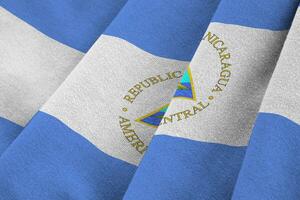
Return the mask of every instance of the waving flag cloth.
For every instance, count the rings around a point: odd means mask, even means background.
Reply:
[[[285,199],[293,200],[300,199],[300,182],[300,171],[299,167],[300,163],[300,146],[300,126],[299,128],[300,118],[299,112],[300,106],[299,81],[300,69],[299,67],[300,63],[299,59],[300,43],[300,11],[299,7],[279,59],[263,100],[253,131],[234,192],[233,199],[251,199],[255,200],[266,199],[278,200]]]
[[[78,0],[72,1],[46,0],[42,1],[36,0],[27,1],[23,0],[2,0],[0,10],[0,56],[1,54],[0,66],[0,154],[4,151],[9,144],[15,139],[25,125],[58,87],[65,78],[80,60],[85,53],[104,30],[126,1],[122,0],[111,1],[109,0],[96,0],[88,1]]]
[[[164,1],[158,0],[130,0],[124,7],[105,32],[62,84],[42,108],[33,118],[20,135],[3,154],[0,159],[0,195],[5,199],[39,199],[99,199],[112,200],[121,199],[142,156],[158,124],[156,118],[161,118],[165,111],[165,105],[169,103],[180,79],[184,71],[192,57],[202,37],[217,6],[218,1],[206,0],[168,0]],[[183,84],[183,88],[189,87]]]
[[[243,160],[251,129],[257,113],[266,88],[274,68],[298,4],[295,0],[260,1],[256,0],[222,0],[187,70],[182,78],[177,90],[150,144],[149,148],[139,166],[124,197],[125,200],[151,200],[155,199],[164,200],[218,199],[230,199]],[[255,169],[259,169],[254,161],[249,168],[251,174],[245,170],[248,180],[252,180],[252,175],[258,176],[265,172],[255,174]],[[249,195],[247,199],[252,199],[253,192],[259,196],[256,190],[249,186],[245,192]],[[257,146],[263,147],[263,143],[259,142]],[[270,133],[263,138],[271,137]],[[241,182],[248,186],[249,182]],[[257,158],[252,153],[252,158]],[[259,153],[256,149],[255,153]]]

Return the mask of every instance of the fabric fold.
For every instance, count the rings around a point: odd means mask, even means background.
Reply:
[[[219,2],[215,0],[191,0],[188,4],[185,0],[167,1],[156,0],[152,1],[142,0],[132,0],[127,3],[106,30],[71,73],[27,125],[16,140],[3,154],[0,159],[0,190],[1,196],[7,199],[94,199],[122,199],[132,176],[150,141],[157,127],[156,121],[143,120],[156,111],[157,107],[161,107],[160,112],[164,112],[163,106],[170,101],[177,84],[200,41]],[[26,182],[26,188],[21,189]]]
[[[9,0],[2,0],[0,3],[0,52],[1,56],[0,69],[0,155],[18,135],[22,129],[33,116],[59,86],[81,59],[86,51],[91,47],[94,42],[105,29],[125,3],[125,0],[110,1],[106,0],[84,2],[83,0],[67,1],[50,0],[42,1],[34,0],[30,1],[20,0],[15,1]]]
[[[141,163],[135,174],[123,199],[127,200],[142,199],[178,200],[201,199],[231,199],[234,188],[244,156],[253,124],[264,94],[280,53],[298,4],[296,1],[283,0],[277,1],[236,1],[222,0],[219,5],[205,34],[189,66],[179,84],[173,98],[160,122],[159,126]],[[254,190],[250,192],[249,199],[253,194]]]
[[[85,200],[236,200],[287,199],[296,200],[300,198],[299,144],[300,140],[299,115],[300,108],[299,77],[300,13],[299,0],[143,0],[64,0],[27,1],[23,0],[0,0],[0,200],[64,200],[68,199]]]
[[[299,6],[293,22],[289,32],[279,59],[271,79],[258,114],[253,130],[243,163],[234,192],[233,199],[270,199],[274,200],[285,199],[295,200],[300,198],[299,186],[300,174],[299,168],[300,160],[299,152],[300,134],[300,119],[299,114],[300,104],[299,85],[300,83],[299,78],[300,72],[298,55],[299,49],[300,11]]]

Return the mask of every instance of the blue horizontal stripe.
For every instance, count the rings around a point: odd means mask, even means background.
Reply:
[[[12,142],[19,134],[22,131],[23,127],[16,124],[4,118],[0,117],[0,156]]]
[[[152,54],[163,57],[181,60],[190,61],[203,35],[218,4],[219,0],[163,0],[130,0],[124,7],[105,32],[106,34],[122,38]]]
[[[235,190],[233,198],[235,200],[260,200],[264,199],[281,200],[285,199],[292,200],[300,200],[300,129],[300,125],[282,116],[268,113],[260,113],[257,118],[245,157]]]
[[[95,41],[102,33],[126,2],[128,0],[91,0],[87,1],[83,0],[42,0],[44,1],[36,0],[2,0],[0,4],[15,15],[45,34],[58,41],[83,52],[87,51]]]
[[[289,29],[299,2],[298,0],[241,0],[222,0],[212,20],[214,22],[219,22],[223,23],[240,25],[249,27],[266,29],[275,30],[284,30]]]
[[[173,137],[169,136],[160,135],[154,137],[147,152],[142,161],[125,195],[124,200],[152,200],[156,199],[163,200],[176,200],[230,199],[233,188],[241,165],[245,150],[245,147],[232,147],[225,145],[200,142],[187,139]]]
[[[42,200],[90,199],[94,200],[121,199],[125,191],[136,168],[135,166],[109,156],[98,149],[88,141],[55,118],[42,112],[38,112],[14,142],[2,155],[0,159],[0,193],[1,199],[10,200]]]

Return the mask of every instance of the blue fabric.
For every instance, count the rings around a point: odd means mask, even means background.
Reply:
[[[56,118],[44,112],[38,112],[25,128],[0,117],[0,200],[129,200],[285,200],[300,200],[300,128],[298,124],[285,117],[276,114],[259,113],[250,141],[249,147],[238,147],[221,144],[197,141],[184,138],[161,135],[155,135],[139,167],[106,154],[78,133]],[[101,33],[124,39],[145,51],[157,56],[179,60],[190,61],[210,21],[247,27],[272,30],[285,30],[289,28],[299,0],[153,0],[130,0],[112,23],[108,25],[127,0],[61,0],[0,0],[0,5],[48,36],[69,46],[84,52],[88,50]],[[64,101],[61,105],[78,101],[77,96],[85,97],[91,93],[81,91],[87,87],[73,89],[72,85],[80,75],[86,76],[90,71],[83,71],[78,75],[76,71],[74,77],[66,81],[67,88],[77,93],[69,98],[58,97]],[[194,98],[190,76],[188,81],[181,81],[175,96]],[[164,106],[154,114],[139,120],[157,127],[168,106]],[[109,102],[112,98],[88,96],[82,105],[87,109],[93,109],[96,102],[105,99]],[[118,127],[119,136],[129,145],[135,147],[138,136],[125,137]],[[241,55],[241,66],[256,57],[257,52],[252,51],[245,60]],[[95,59],[97,52],[92,52],[93,56],[86,58],[84,66],[100,60]],[[270,42],[281,42],[285,32],[271,39]],[[229,41],[228,45],[235,53],[240,48]],[[70,113],[77,115],[85,115],[85,113],[76,113],[76,107],[71,107]],[[251,126],[252,121],[240,120],[244,125]],[[103,89],[115,89],[112,84],[104,85]],[[94,113],[90,117],[101,117],[107,116]],[[235,94],[236,90],[232,93],[234,99],[243,97]],[[231,112],[230,107],[221,108],[225,112]],[[139,77],[126,77],[130,82]],[[80,125],[86,125],[85,129],[90,129],[88,122]],[[97,112],[110,112],[116,110],[110,109]],[[128,127],[128,135],[135,132]],[[228,49],[225,47],[217,52],[222,57],[220,52]],[[216,77],[222,78],[222,74],[215,73]],[[120,87],[121,82],[116,81],[115,84]],[[126,112],[128,108],[124,107],[122,111]],[[109,68],[109,61],[104,65]],[[233,98],[224,96],[229,101]],[[258,109],[253,103],[253,110]],[[99,63],[100,69],[104,63]],[[107,76],[114,76],[113,72]],[[117,123],[117,112],[116,119],[113,123]],[[61,93],[68,92],[63,89]],[[13,141],[22,130],[17,139]],[[122,151],[126,149],[119,146]],[[218,34],[223,34],[222,29]],[[145,106],[150,102],[145,101]],[[242,80],[245,82],[254,80]],[[225,124],[224,129],[228,128]]]
[[[165,200],[218,199],[230,199],[231,195],[245,151],[245,147],[233,147],[225,145],[201,142],[180,138],[162,135],[154,137],[147,152],[142,161],[125,195],[124,200]]]
[[[146,51],[158,56],[180,60],[190,61],[202,37],[219,2],[219,0],[190,0],[186,1],[180,0],[130,0],[124,7],[105,32],[106,34],[122,38],[139,47]]]
[[[55,118],[40,111],[22,132],[22,133],[0,158],[0,189],[1,199],[10,200],[22,199],[35,200],[67,200],[65,199],[96,200],[120,199],[124,193],[136,168],[137,167],[112,157],[102,152],[85,139]]]
[[[290,200],[300,200],[300,191],[299,187],[300,175],[300,126],[287,118],[279,115],[267,113],[260,113],[257,118],[245,157],[235,190],[233,198],[235,200],[260,200],[264,199],[281,200],[285,199]]]
[[[0,144],[0,155],[1,155],[11,143],[19,134],[22,131],[23,127],[12,122],[4,118],[0,117],[0,139],[1,137]]]
[[[289,29],[291,24],[299,2],[295,0],[268,0],[264,1],[260,0],[222,0],[217,11],[212,20],[214,22],[219,22],[223,23],[240,25],[245,26],[256,28],[268,29],[273,30],[282,30]]]
[[[56,40],[85,53],[88,50],[109,24],[122,7],[123,7],[127,0],[87,0],[89,1],[81,0],[42,0],[44,1],[36,0],[0,0],[0,5],[8,10],[40,31]]]

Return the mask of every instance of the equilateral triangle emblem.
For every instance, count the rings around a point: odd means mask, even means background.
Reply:
[[[136,119],[136,121],[144,124],[155,128],[158,127],[167,109],[169,105],[170,104],[167,104],[163,106],[145,115],[141,117]]]
[[[176,91],[174,97],[183,98],[196,101],[196,95],[194,89],[194,85],[192,76],[191,71],[189,66],[186,71],[184,73],[182,77],[180,82],[179,83]]]

